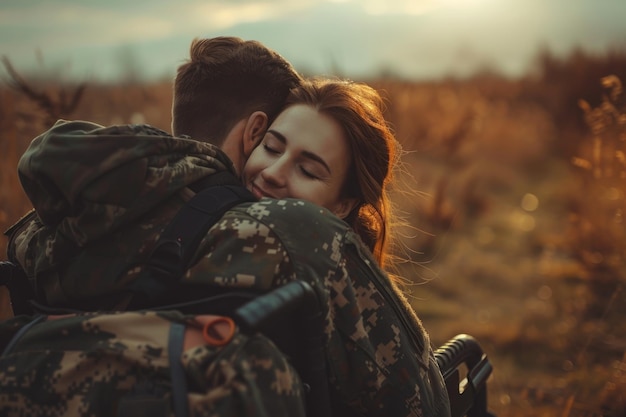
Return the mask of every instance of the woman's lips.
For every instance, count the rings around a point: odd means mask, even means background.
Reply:
[[[267,198],[271,198],[275,199],[278,197],[276,197],[257,186],[253,183],[250,186],[250,190],[255,197],[259,199],[264,197]]]

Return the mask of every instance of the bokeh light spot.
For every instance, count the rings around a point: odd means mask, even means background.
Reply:
[[[552,289],[547,285],[542,285],[539,289],[537,294],[539,299],[546,301],[550,299],[552,295]]]
[[[539,200],[537,196],[533,194],[529,193],[526,193],[523,197],[520,204],[523,209],[530,212],[534,211],[538,208],[539,204]]]

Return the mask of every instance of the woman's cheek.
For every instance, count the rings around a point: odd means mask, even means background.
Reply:
[[[256,176],[262,168],[263,163],[262,162],[262,157],[253,153],[249,159],[246,165],[245,170],[247,173],[247,178],[251,178]]]

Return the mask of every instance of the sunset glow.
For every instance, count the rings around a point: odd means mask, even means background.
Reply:
[[[324,73],[336,69],[353,78],[366,77],[384,69],[411,79],[455,76],[466,77],[487,65],[509,77],[519,77],[528,71],[540,48],[547,47],[561,56],[576,47],[602,53],[609,47],[626,46],[626,27],[620,18],[626,14],[626,2],[582,0],[577,1],[555,0],[544,2],[525,0],[340,0],[272,0],[258,1],[192,0],[178,3],[138,0],[134,2],[60,0],[53,3],[4,0],[0,6],[0,54],[8,56],[16,66],[28,72],[42,70],[35,53],[40,50],[48,66],[54,68],[71,65],[72,73],[66,72],[63,76],[83,78],[88,74],[102,79],[114,79],[121,71],[116,58],[122,48],[145,72],[144,77],[172,76],[174,68],[182,61],[192,38],[231,35],[262,41],[307,72]]]

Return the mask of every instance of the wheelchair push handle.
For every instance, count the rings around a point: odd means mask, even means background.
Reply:
[[[244,331],[257,330],[262,329],[274,320],[287,315],[292,315],[301,314],[305,320],[322,313],[317,296],[311,285],[303,281],[293,281],[258,297],[242,306],[235,311],[234,316],[235,320]]]
[[[475,338],[466,334],[459,334],[435,350],[435,358],[444,378],[449,396],[451,405],[452,417],[494,417],[487,409],[487,381],[492,372],[493,368],[488,358]],[[467,373],[464,379],[460,380],[460,368],[464,365],[467,369]]]

